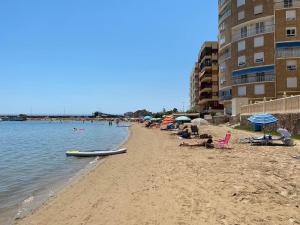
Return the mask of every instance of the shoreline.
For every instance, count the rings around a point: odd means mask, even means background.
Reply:
[[[16,209],[12,209],[11,218],[6,225],[11,225],[16,224],[16,222],[21,220],[33,214],[42,207],[49,201],[55,198],[63,192],[70,186],[74,185],[82,179],[83,177],[88,176],[89,173],[94,170],[103,163],[108,157],[97,157],[90,160],[85,166],[75,173],[69,176],[56,181],[51,188],[41,189],[38,194],[30,196],[22,201]],[[112,148],[117,149],[126,144],[130,138],[131,133],[130,126],[127,130],[127,134],[123,141],[119,144]]]
[[[256,225],[279,224],[296,224],[300,220],[298,212],[300,202],[297,195],[300,191],[296,184],[300,181],[299,173],[300,171],[299,160],[293,160],[291,156],[300,153],[297,147],[286,148],[263,146],[258,148],[254,146],[237,144],[236,140],[240,137],[252,133],[239,131],[223,126],[208,126],[205,131],[220,139],[228,129],[233,133],[232,150],[207,150],[203,148],[178,148],[179,143],[183,141],[156,129],[146,129],[138,124],[134,124],[131,131],[130,137],[124,145],[128,148],[127,154],[110,157],[87,174],[58,194],[32,213],[23,219],[16,221],[15,225],[47,225],[54,224],[63,225],[68,224],[77,225],[81,224],[94,225],[135,224],[208,224],[212,225],[227,224],[247,224]]]

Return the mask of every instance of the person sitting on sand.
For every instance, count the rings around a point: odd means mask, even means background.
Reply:
[[[187,139],[191,138],[191,134],[188,129],[186,129],[181,133],[180,137],[186,139]]]

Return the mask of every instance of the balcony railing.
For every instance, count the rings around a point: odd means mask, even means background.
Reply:
[[[270,25],[266,25],[258,28],[253,25],[247,27],[247,30],[243,31],[243,32],[240,30],[233,31],[232,36],[233,42],[235,42],[245,38],[252,37],[258,35],[267,33],[271,33],[274,32],[275,26],[274,24]]]
[[[296,47],[298,48],[278,48],[276,52],[276,57],[279,58],[289,58],[300,57],[300,47]]]
[[[289,8],[300,7],[300,0],[277,0],[275,4],[275,9],[285,9]]]
[[[246,84],[258,82],[262,82],[275,81],[275,75],[272,71],[271,73],[265,73],[265,75],[255,75],[257,74],[248,75],[245,77],[243,77],[233,78],[233,84]]]

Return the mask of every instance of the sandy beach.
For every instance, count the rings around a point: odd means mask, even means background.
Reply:
[[[16,221],[17,225],[130,225],[175,225],[189,225],[194,224],[215,225],[283,225],[300,224],[300,160],[292,157],[300,155],[300,145],[293,147],[252,146],[238,143],[238,137],[254,135],[248,132],[239,131],[223,126],[206,126],[202,132],[212,134],[215,139],[224,137],[226,130],[231,130],[233,135],[230,150],[208,150],[202,147],[195,148],[179,147],[181,140],[157,129],[147,129],[136,123],[131,129],[131,137],[125,145],[129,153],[106,158],[101,164],[60,193],[24,219]],[[190,140],[191,144],[196,141]]]

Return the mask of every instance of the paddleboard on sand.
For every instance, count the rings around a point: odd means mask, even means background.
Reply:
[[[71,150],[66,152],[67,157],[68,156],[84,157],[88,157],[105,156],[114,155],[119,154],[126,153],[127,149],[126,148],[122,148],[122,149],[115,150],[101,151],[87,151]]]

